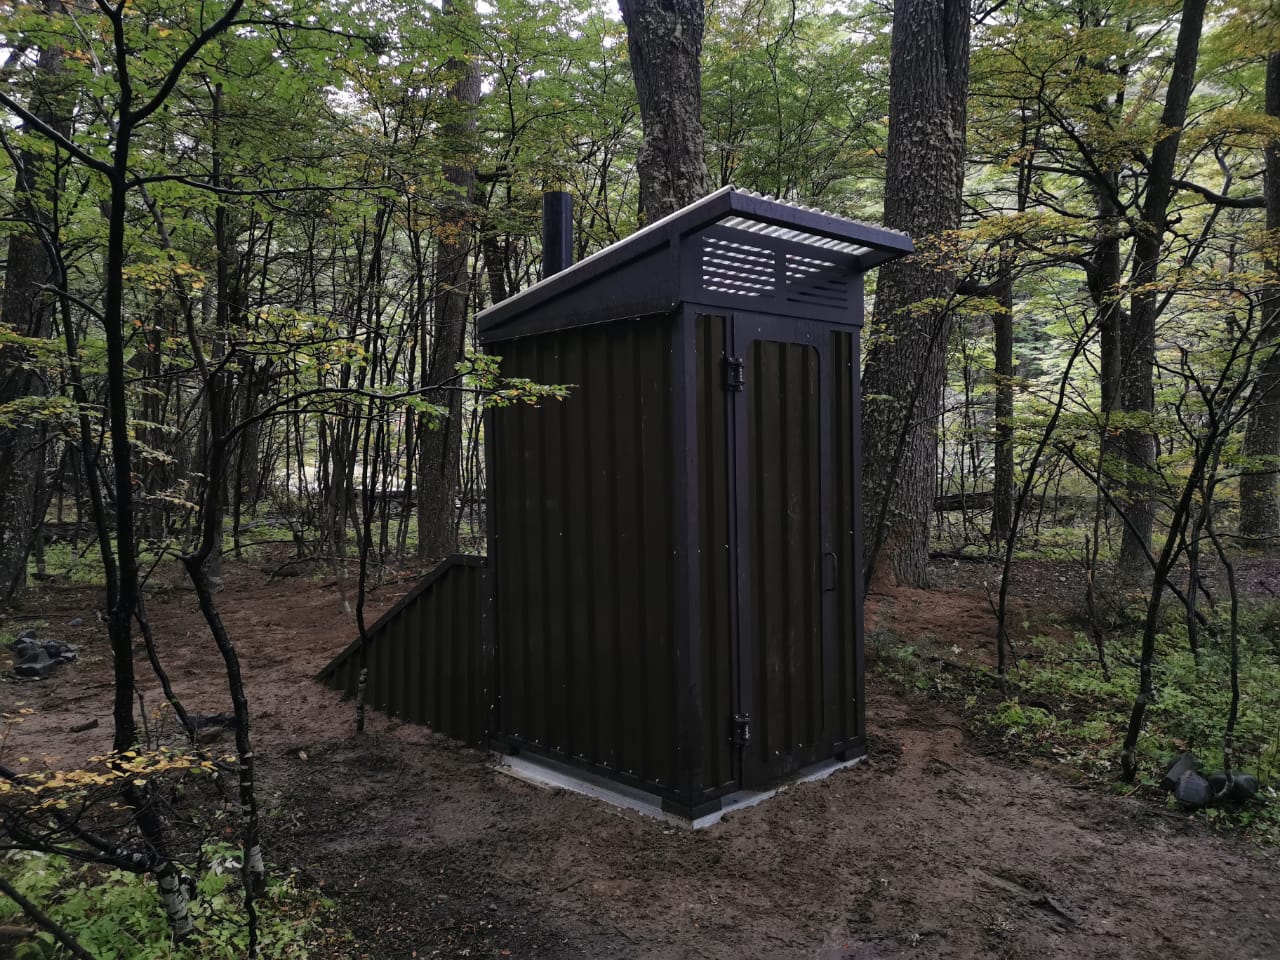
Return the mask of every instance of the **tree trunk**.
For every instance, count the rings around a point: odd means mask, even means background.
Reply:
[[[204,449],[206,456],[215,440],[215,424],[227,422],[230,408],[228,382],[222,371],[225,338],[229,337],[233,317],[238,313],[239,285],[233,281],[236,255],[228,205],[224,198],[219,197],[214,214],[215,269],[215,334],[211,345],[215,371],[212,376],[216,383],[208,385],[204,392],[206,408],[202,421],[205,427]],[[214,511],[213,525],[218,532],[206,562],[206,569],[211,589],[215,592],[222,590],[223,580],[222,566],[226,505],[222,489],[205,493],[206,509]],[[211,179],[216,187],[228,188],[232,186],[231,178],[224,172],[221,127],[224,103],[222,83],[213,85],[211,100]],[[207,484],[227,483],[225,476],[207,478]],[[216,403],[223,403],[225,408],[215,411],[211,406]]]
[[[1129,418],[1124,431],[1123,454],[1126,462],[1127,514],[1120,559],[1121,571],[1130,578],[1149,572],[1148,558],[1155,513],[1153,474],[1156,468],[1155,437],[1149,424],[1131,422],[1134,414],[1152,416],[1154,411],[1155,334],[1159,300],[1155,287],[1168,226],[1168,206],[1172,197],[1175,160],[1195,78],[1206,0],[1184,0],[1173,65],[1160,127],[1168,133],[1155,145],[1147,172],[1146,191],[1135,238],[1131,285],[1130,313],[1121,345],[1122,355],[1120,398],[1122,408]]]
[[[420,419],[419,504],[419,559],[440,558],[458,551],[456,501],[460,487],[460,463],[463,428],[460,390],[439,388],[455,378],[457,365],[463,359],[470,292],[471,206],[476,177],[476,111],[481,92],[481,77],[476,59],[450,61],[449,69],[459,74],[450,94],[457,116],[444,129],[449,154],[459,161],[444,168],[445,179],[454,188],[445,202],[437,243],[436,287],[431,324],[431,349],[422,351],[425,364],[424,386],[435,387],[424,394],[427,401],[447,411],[444,421],[432,430],[426,418]],[[471,10],[459,10],[456,3],[446,1],[444,9],[449,16],[471,16]]]
[[[116,521],[115,553],[119,571],[118,591],[109,611],[108,629],[113,665],[113,750],[122,751],[134,746],[138,737],[133,713],[134,679],[132,624],[140,593],[132,450],[129,435],[130,410],[128,404],[123,301],[124,297],[125,238],[128,200],[128,149],[132,132],[121,122],[121,136],[116,148],[109,209],[104,322],[107,359],[107,405],[111,439]]]
[[[1240,531],[1243,536],[1267,540],[1274,550],[1280,537],[1280,428],[1280,137],[1269,141],[1266,147],[1264,187],[1266,203],[1267,250],[1266,259],[1271,286],[1263,292],[1263,332],[1259,342],[1261,364],[1255,385],[1256,399],[1248,420],[1243,451],[1248,458],[1272,458],[1270,463],[1255,472],[1246,473],[1241,480]],[[1268,57],[1266,81],[1266,108],[1268,116],[1280,118],[1280,51]]]
[[[1114,172],[1109,172],[1093,184],[1097,207],[1097,235],[1088,278],[1091,297],[1098,312],[1101,343],[1100,350],[1100,368],[1101,408],[1104,419],[1120,410],[1120,389],[1122,364],[1121,333],[1126,327],[1128,318],[1121,301],[1122,262],[1121,253],[1121,238],[1124,227],[1121,209],[1115,198],[1118,188],[1118,179]],[[1110,433],[1106,432],[1102,441],[1105,445],[1110,443]]]
[[[483,236],[481,243],[491,302],[499,303],[508,298],[506,276],[506,267],[507,259],[504,252],[504,247],[495,233],[489,228]]]
[[[41,180],[51,175],[38,154],[23,150],[19,155],[14,187],[14,204],[28,225],[14,233],[9,241],[0,319],[22,336],[41,339],[49,337],[57,297],[41,287],[58,281],[50,275],[53,267],[44,245],[52,227],[43,199],[52,188]],[[41,429],[30,421],[20,420],[11,426],[0,426],[0,606],[15,601],[25,588],[27,562],[37,518],[36,489],[46,466]],[[66,91],[62,90],[63,51],[55,46],[40,52],[36,68],[37,89],[32,96],[32,109],[41,120],[65,134],[70,124],[62,116]],[[10,350],[0,355],[0,408],[23,397],[46,396],[49,388],[43,377],[28,365],[26,353]]]
[[[991,537],[994,542],[1004,542],[1011,532],[1015,494],[1012,417],[1014,412],[1014,358],[1013,285],[1011,265],[1003,254],[1000,261],[995,295],[999,308],[993,316],[995,393],[995,423],[993,506]]]
[[[928,530],[936,471],[936,433],[941,407],[951,315],[946,301],[954,291],[956,280],[952,273],[919,255],[884,266],[879,276],[873,321],[881,336],[871,335],[864,375],[864,520],[867,533],[866,577],[872,580],[878,569],[892,572],[899,583],[923,585],[926,578]],[[969,49],[969,0],[898,0],[894,14],[890,75],[890,113],[885,209],[885,225],[911,233],[918,240],[937,236],[959,225],[964,168]]]
[[[640,189],[640,215],[645,222],[653,222],[704,196],[706,189],[704,130],[701,121],[701,94],[700,61],[704,27],[704,8],[702,0],[620,0],[619,4],[628,35],[628,49],[641,114],[643,138],[637,159]]]

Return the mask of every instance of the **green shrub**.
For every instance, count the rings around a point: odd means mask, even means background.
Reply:
[[[16,888],[71,933],[89,953],[100,960],[233,960],[246,956],[248,934],[235,848],[213,845],[204,850],[205,867],[197,883],[197,896],[191,906],[198,932],[178,947],[172,945],[166,916],[151,879],[123,871],[76,865],[60,857],[31,853],[10,853],[0,864]],[[270,880],[265,896],[257,900],[262,958],[307,958],[329,953],[320,949],[329,933],[325,926],[332,904],[300,889],[293,874]],[[24,922],[19,906],[0,895],[0,923]],[[48,934],[39,935],[44,950],[34,956],[58,957],[65,954]]]
[[[1110,676],[1103,676],[1093,644],[1080,633],[1069,641],[1033,638],[1010,678],[1017,699],[994,701],[985,697],[968,705],[977,724],[1013,747],[1054,760],[1101,779],[1113,780],[1138,684],[1137,657],[1140,639],[1135,635],[1117,636],[1107,642]],[[1194,751],[1207,773],[1224,768],[1223,741],[1230,700],[1230,663],[1226,623],[1216,623],[1216,636],[1205,630],[1198,661],[1190,649],[1184,625],[1167,615],[1164,631],[1157,639],[1157,656],[1154,666],[1155,699],[1148,709],[1138,751],[1141,783],[1154,788],[1168,764],[1184,750]],[[1235,767],[1274,788],[1280,780],[1280,661],[1273,638],[1275,606],[1252,609],[1242,618],[1240,637],[1240,702],[1235,734]],[[1280,843],[1280,807],[1271,788],[1256,802],[1238,810],[1216,809],[1209,812],[1210,821],[1238,826],[1267,843]]]

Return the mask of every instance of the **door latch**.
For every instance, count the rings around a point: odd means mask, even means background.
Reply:
[[[745,387],[745,363],[742,357],[725,357],[724,365],[725,373],[725,390],[730,391],[742,391]]]

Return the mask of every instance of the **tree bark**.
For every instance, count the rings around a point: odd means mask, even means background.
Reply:
[[[992,536],[994,542],[1006,541],[1012,528],[1015,492],[1012,419],[1014,412],[1014,365],[1013,282],[1010,262],[1003,255],[1000,261],[995,296],[999,308],[993,315],[995,394],[995,425]]]
[[[46,286],[57,285],[53,264],[45,246],[53,232],[44,200],[52,188],[43,180],[57,172],[48,170],[38,154],[23,149],[18,155],[14,189],[14,206],[27,224],[10,236],[0,319],[22,336],[39,339],[49,338],[58,299]],[[26,569],[36,523],[38,480],[46,468],[42,431],[37,422],[22,421],[0,429],[0,606],[15,601],[26,588]],[[40,51],[35,69],[35,86],[31,108],[38,118],[65,135],[70,125],[64,116],[66,93],[62,76],[63,50],[53,45]],[[48,383],[27,362],[30,356],[10,350],[0,355],[0,407],[25,397],[48,395]],[[53,0],[48,0],[45,7],[52,12]]]
[[[1112,170],[1106,176],[1095,181],[1093,186],[1097,205],[1097,234],[1088,279],[1091,297],[1098,311],[1100,338],[1100,367],[1101,409],[1105,420],[1120,410],[1122,358],[1121,335],[1129,319],[1121,300],[1122,262],[1121,253],[1121,236],[1125,228],[1121,209],[1116,200],[1118,178]],[[1105,444],[1111,444],[1110,434],[1106,433],[1101,441]]]
[[[863,386],[864,422],[864,522],[867,533],[866,576],[870,580],[891,570],[899,584],[925,585],[928,533],[936,470],[936,433],[941,407],[951,315],[946,302],[955,290],[956,279],[950,271],[919,255],[884,266],[880,272],[874,311],[874,331],[868,347]],[[918,240],[939,236],[960,223],[965,151],[966,100],[968,85],[970,6],[968,0],[899,0],[894,11],[890,73],[890,113],[885,209],[885,225],[911,233]]]
[[[700,59],[704,27],[704,0],[618,0],[628,36],[628,49],[642,119],[643,139],[637,159],[640,190],[640,215],[647,222],[658,220],[706,194],[705,138],[701,118]]]
[[[1161,129],[1169,132],[1154,146],[1147,172],[1145,194],[1135,238],[1131,284],[1130,312],[1121,344],[1120,402],[1128,418],[1123,438],[1129,523],[1125,524],[1120,560],[1120,569],[1126,576],[1135,577],[1149,572],[1148,559],[1155,512],[1152,476],[1155,469],[1155,438],[1150,425],[1133,421],[1133,415],[1154,415],[1155,332],[1160,299],[1155,288],[1169,224],[1168,207],[1173,195],[1175,160],[1195,78],[1206,0],[1184,0],[1170,81],[1161,118]]]
[[[458,114],[443,130],[451,155],[460,159],[445,166],[444,175],[453,190],[445,202],[437,243],[435,295],[431,321],[431,350],[423,350],[424,372],[425,400],[447,411],[443,422],[433,429],[426,418],[420,419],[419,502],[419,560],[441,558],[458,551],[456,500],[460,489],[460,464],[463,429],[460,390],[440,388],[455,378],[457,365],[464,357],[470,290],[470,257],[473,228],[471,200],[476,182],[476,108],[481,96],[481,76],[476,59],[451,61],[448,68],[459,75],[449,95]],[[471,10],[459,10],[456,3],[445,1],[446,16],[471,16]]]
[[[108,631],[113,663],[113,750],[122,751],[134,746],[138,737],[133,713],[134,677],[132,621],[137,610],[140,589],[132,451],[130,442],[123,302],[124,294],[125,237],[128,200],[128,149],[132,130],[122,121],[120,138],[115,149],[115,162],[110,187],[104,321],[107,361],[107,404],[111,437],[116,523],[115,552],[119,575],[118,589],[108,615]]]
[[[1261,365],[1255,383],[1256,398],[1247,423],[1243,452],[1249,458],[1271,458],[1270,463],[1241,477],[1240,531],[1243,536],[1267,541],[1272,550],[1280,544],[1280,391],[1280,137],[1269,141],[1265,149],[1264,189],[1266,205],[1266,262],[1270,285],[1263,292],[1263,330],[1259,343]],[[1269,55],[1266,79],[1266,113],[1272,117],[1280,117],[1280,51]]]

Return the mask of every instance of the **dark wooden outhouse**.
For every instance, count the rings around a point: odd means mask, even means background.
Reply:
[[[821,762],[858,757],[865,749],[862,654],[858,356],[865,272],[913,249],[904,235],[726,187],[480,314],[479,339],[507,376],[573,386],[565,401],[492,410],[486,420],[489,557],[448,560],[326,667],[319,678],[379,709],[475,745],[540,756],[602,775],[657,796],[666,809],[692,819],[715,810],[735,791],[765,788]]]
[[[864,752],[859,503],[859,331],[863,321],[863,274],[913,249],[905,235],[726,187],[478,315],[483,349],[500,356],[503,375],[574,386],[567,401],[491,411],[486,424],[492,649],[491,740],[500,749],[540,755],[585,768],[660,796],[666,809],[692,818],[717,808],[726,794],[769,786],[821,761],[850,758]]]

